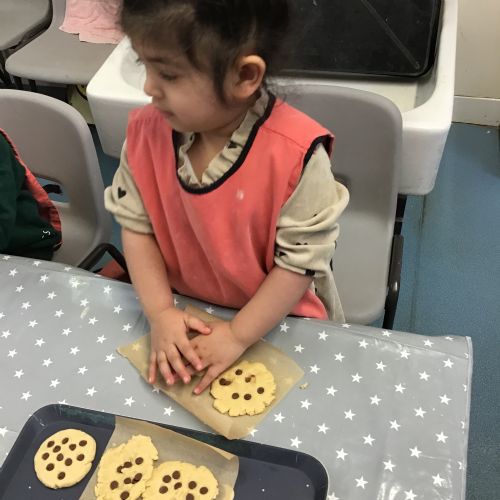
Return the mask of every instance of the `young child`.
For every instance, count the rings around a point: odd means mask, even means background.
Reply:
[[[343,321],[343,315],[333,279],[331,263],[338,231],[337,219],[348,203],[348,191],[333,178],[329,156],[334,137],[319,124],[266,91],[265,77],[272,73],[289,23],[289,8],[287,0],[123,0],[121,23],[146,70],[145,92],[152,97],[152,104],[131,113],[121,161],[112,186],[105,191],[106,205],[122,226],[122,240],[130,275],[151,326],[150,382],[155,383],[158,369],[169,385],[175,382],[177,374],[186,384],[195,371],[207,370],[193,392],[198,395],[251,345],[260,339],[287,314]],[[232,320],[207,324],[175,307],[172,291],[208,302],[240,310]],[[189,341],[187,331],[194,330],[202,334]]]

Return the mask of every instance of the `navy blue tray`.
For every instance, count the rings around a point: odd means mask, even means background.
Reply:
[[[0,500],[71,500],[79,498],[93,473],[114,430],[115,424],[115,415],[64,405],[53,404],[39,409],[29,418],[0,470]],[[219,436],[153,422],[160,426],[177,432],[227,451],[238,456],[240,461],[239,472],[235,488],[235,500],[325,500],[328,489],[328,477],[326,471],[320,462],[312,456],[302,453],[261,444],[237,440],[231,441]],[[96,458],[89,474],[78,484],[72,487],[59,490],[52,490],[42,485],[36,477],[33,465],[33,457],[43,441],[52,434],[67,427],[79,429],[93,436],[97,444]]]

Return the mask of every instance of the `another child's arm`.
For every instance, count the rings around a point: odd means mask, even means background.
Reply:
[[[208,336],[199,336],[192,341],[195,350],[202,360],[203,367],[208,367],[207,371],[195,389],[194,393],[199,394],[222,372],[238,359],[245,350],[260,339],[274,327],[282,318],[288,314],[304,294],[311,283],[312,278],[289,271],[276,266],[271,271],[252,298],[230,322],[220,322],[212,323],[212,333]]]
[[[175,307],[173,298],[163,258],[153,235],[138,233],[122,228],[122,240],[129,273],[151,327],[151,348],[149,374],[149,383],[155,383],[158,368],[168,384],[174,384],[174,371],[187,383],[191,379],[182,358],[183,356],[194,368],[201,369],[201,361],[188,340],[187,331],[193,330],[203,334],[209,334],[211,329],[199,319]]]

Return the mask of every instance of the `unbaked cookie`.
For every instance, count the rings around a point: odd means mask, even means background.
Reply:
[[[135,500],[139,498],[146,488],[146,483],[153,473],[153,461],[158,458],[158,453],[150,438],[146,436],[138,435],[132,437],[128,442],[107,450],[102,457],[99,465],[95,493],[98,500]]]
[[[231,416],[252,415],[262,413],[265,409],[275,398],[276,385],[272,373],[261,363],[251,363],[247,361],[243,361],[223,373],[211,383],[211,394],[215,399],[213,405],[218,411],[224,414],[227,413]]]
[[[83,479],[90,469],[96,453],[96,443],[93,437],[86,433],[76,429],[67,429],[58,432],[52,435],[44,441],[36,453],[34,459],[34,466],[37,477],[44,485],[50,488],[55,489],[63,488],[73,486]]]
[[[153,475],[147,484],[147,488],[143,495],[143,500],[212,500],[216,498],[218,494],[218,482],[209,469],[203,466],[197,467],[189,463],[177,461],[170,461],[160,464],[154,471]]]

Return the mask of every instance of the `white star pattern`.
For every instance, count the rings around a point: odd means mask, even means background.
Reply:
[[[111,363],[115,358],[114,354],[110,353],[112,354],[107,355],[105,361]]]
[[[208,307],[204,309],[206,310],[205,311],[209,314],[213,314],[214,310],[212,307]]]
[[[77,279],[73,278],[69,280],[72,288],[78,288],[81,284]]]
[[[327,434],[325,433],[329,430],[329,426],[328,428],[325,423],[322,424],[317,426],[318,428],[318,432],[320,433]]]
[[[397,466],[390,461],[392,460],[388,460],[383,462],[384,466],[384,470],[390,470],[388,471],[393,472],[394,467],[396,467]]]
[[[336,497],[335,493],[333,491],[329,496],[328,494],[327,500],[340,500],[340,498]]]
[[[51,380],[50,385],[51,388],[56,388],[60,383],[61,382],[57,379],[53,379],[55,380]]]
[[[434,343],[428,339],[424,340],[424,345],[428,347],[432,347],[432,346]]]
[[[13,358],[17,355],[17,350],[15,349],[11,350],[10,350],[8,354],[8,357]]]
[[[130,398],[126,398],[125,401],[124,405],[131,407],[134,402],[135,404],[135,399],[134,401],[133,397],[128,397]]]
[[[373,443],[375,440],[370,434],[366,436],[363,436],[364,443],[362,444],[367,444],[371,446],[373,446]]]
[[[285,418],[286,417],[282,415],[281,412],[277,414],[274,414],[274,421],[277,422],[282,423]]]
[[[253,437],[255,437],[255,435],[258,431],[258,429],[253,429],[249,431],[249,434]]]
[[[122,308],[119,304],[118,306],[116,306],[114,307],[114,311],[112,311],[116,314],[119,314],[121,312]]]
[[[300,344],[294,346],[295,352],[297,352],[302,353],[302,352],[304,349],[304,347]]]
[[[350,328],[351,325],[347,323],[346,323],[342,324],[343,329],[344,328],[348,328],[346,329]]]
[[[383,370],[385,369],[387,365],[386,365],[381,361],[378,363],[376,363],[376,369],[381,371],[385,371]]]
[[[392,420],[394,421],[390,421],[390,428],[395,430],[398,431],[401,426],[397,421],[398,420]]]
[[[441,396],[440,397],[440,402],[443,404],[448,405],[451,400],[451,398],[447,397],[447,395],[445,394]]]
[[[22,304],[21,308],[25,310],[29,309],[31,306],[30,302],[26,302],[22,303]]]
[[[38,325],[38,322],[35,320],[31,320],[33,321],[29,321],[29,327],[33,328]]]
[[[107,340],[105,336],[99,336],[96,341],[97,343],[101,343],[101,344],[106,340]]]
[[[408,359],[410,354],[410,353],[406,348],[404,349],[400,352],[400,354],[401,358]]]
[[[97,391],[94,386],[92,387],[87,389],[86,395],[91,397],[95,396],[94,395]]]
[[[287,332],[290,327],[286,324],[288,323],[284,322],[280,324],[280,332],[282,332],[287,333]]]
[[[411,490],[403,492],[406,494],[405,500],[415,500],[416,496],[416,494],[414,494],[412,490]]]
[[[448,438],[448,436],[444,435],[445,434],[441,431],[439,434],[435,434],[438,442],[446,443],[446,441]]]
[[[166,408],[164,408],[164,415],[165,415],[172,416],[170,415],[174,412],[174,408],[173,410],[170,406]]]
[[[121,385],[121,383],[126,379],[123,377],[124,376],[120,374],[119,376],[115,377],[115,383],[117,383]]]
[[[360,478],[355,479],[357,488],[360,487],[363,489],[365,489],[366,484],[368,484],[368,483],[364,478],[362,475]]]
[[[80,353],[80,350],[78,346],[77,346],[70,348],[70,352],[72,355],[76,355],[79,351]]]
[[[414,409],[416,418],[417,417],[424,418],[424,416],[427,412],[420,407],[416,409]]]
[[[0,430],[0,434],[2,437],[6,437],[5,436],[8,431],[9,430],[5,427],[1,427]]]
[[[345,419],[348,419],[352,421],[354,417],[356,414],[354,413],[350,410],[346,411],[348,412],[344,412],[345,416]]]
[[[438,474],[434,476],[432,476],[433,481],[433,485],[436,486],[441,487],[445,481],[445,479],[440,477],[440,475]]]
[[[406,389],[402,384],[399,384],[394,386],[396,392],[400,392],[402,395]]]
[[[48,276],[44,274],[44,275],[41,276],[39,281],[43,283],[44,283],[48,280]]]
[[[122,331],[128,332],[132,327],[129,323],[128,323],[124,325],[123,324]]]
[[[326,341],[326,339],[327,339],[329,335],[324,331],[318,333],[319,339],[320,340]]]
[[[335,386],[331,386],[327,388],[327,395],[332,395],[330,396],[334,397],[336,392],[338,392],[338,390],[333,387]]]
[[[20,286],[16,287],[16,291],[17,293],[21,293],[24,288],[21,284]]]
[[[9,273],[9,276],[12,276],[13,277],[18,274],[18,272],[16,268],[12,269]]]
[[[53,360],[52,362],[51,358],[50,358],[43,360],[43,363],[42,363],[44,367],[49,367],[52,363],[53,365]]]
[[[51,300],[53,300],[57,295],[56,293],[52,291],[53,292],[48,293],[47,298]]]
[[[87,366],[83,366],[78,369],[78,374],[83,375],[89,370],[85,367]]]
[[[2,338],[7,339],[11,334],[10,330],[7,330],[2,332]]]
[[[419,373],[420,380],[423,380],[428,381],[428,380],[430,376],[424,371],[424,372]]]
[[[302,442],[303,441],[300,441],[298,437],[296,437],[290,439],[291,443],[291,446],[294,447],[299,448],[299,447]]]
[[[63,316],[64,314],[64,312],[63,311],[59,309],[60,310],[55,311],[54,316],[59,318]]]
[[[38,267],[40,265],[41,261],[37,260],[36,260],[34,261],[33,261],[32,265]]]
[[[22,369],[20,370],[15,371],[14,377],[19,379],[24,375],[24,371]]]
[[[345,357],[340,351],[339,353],[335,354],[335,360],[337,361],[342,362]]]
[[[98,319],[94,317],[91,318],[90,317],[88,323],[92,325],[95,325],[98,321]]]
[[[393,333],[387,330],[383,330],[382,333],[383,336],[386,337],[390,337],[392,334]]]
[[[358,342],[360,348],[362,348],[366,349],[368,345],[368,343],[363,338],[363,340]]]
[[[301,401],[301,408],[306,408],[304,409],[309,410],[309,408],[311,405],[311,404],[307,399],[303,401]]]
[[[340,460],[345,461],[345,457],[349,456],[347,455],[349,454],[345,452],[343,448],[340,450],[336,450],[337,458],[338,459],[342,459]]]
[[[320,369],[316,364],[312,366],[310,366],[310,373],[312,373],[317,374]]]
[[[87,306],[89,303],[88,299],[84,299],[80,301],[80,306],[83,307],[87,307]]]
[[[35,345],[36,346],[40,347],[45,344],[45,342],[43,338],[41,338],[36,340]]]
[[[357,374],[351,375],[352,379],[352,382],[359,383],[360,383],[360,381],[363,377],[358,374],[360,373],[355,373]]]
[[[104,287],[103,290],[104,294],[110,294],[111,290],[111,287],[108,285]]]
[[[381,399],[376,395],[372,396],[374,397],[370,397],[371,403],[369,404],[373,405],[377,405],[378,406],[381,401]]]
[[[414,448],[410,448],[409,450],[411,454],[411,457],[416,457],[417,459],[420,458],[420,454],[423,453],[415,446]]]
[[[452,368],[454,364],[450,359],[449,357],[448,359],[443,361],[444,367],[448,368]]]
[[[69,336],[69,334],[73,332],[72,331],[70,328],[67,328],[63,329],[63,330],[61,334],[64,336]]]
[[[32,395],[29,390],[28,392],[26,392],[22,393],[22,395],[20,399],[23,400],[27,401],[31,396],[32,398]]]

